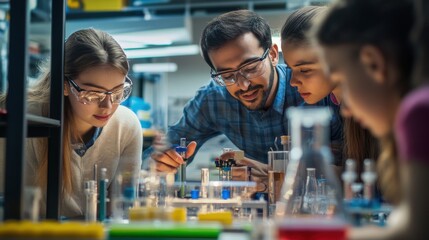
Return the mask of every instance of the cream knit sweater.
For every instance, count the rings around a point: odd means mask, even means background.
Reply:
[[[101,133],[93,145],[86,152],[82,158],[77,153],[73,151],[72,160],[72,186],[73,190],[70,195],[62,196],[61,209],[61,215],[68,217],[76,217],[84,215],[85,207],[85,203],[84,182],[93,179],[93,168],[94,164],[98,164],[98,169],[107,168],[107,177],[109,180],[109,191],[115,176],[120,173],[125,171],[137,174],[141,167],[142,147],[142,133],[139,121],[134,113],[126,107],[120,106],[109,121],[103,128]],[[26,148],[25,179],[26,186],[34,185],[36,181],[36,173],[40,160],[35,150],[39,148],[40,142],[35,139],[28,139]],[[0,142],[0,193],[4,192],[3,180],[4,174],[4,138]],[[41,208],[41,214],[44,215],[45,209],[46,190],[42,190],[43,194]]]

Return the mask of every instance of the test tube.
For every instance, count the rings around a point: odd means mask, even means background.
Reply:
[[[107,189],[108,180],[106,176],[107,174],[107,169],[102,167],[100,175],[99,190],[99,221],[103,222],[104,221],[106,217]]]
[[[93,180],[97,182],[98,182],[99,178],[98,180],[98,165],[96,164],[94,164],[93,169]]]
[[[178,175],[179,180],[181,183],[179,194],[180,199],[181,198],[185,198],[186,192],[185,193],[186,177],[186,167],[187,165],[186,160],[187,162],[186,155],[187,148],[186,145],[186,138],[181,138],[180,141],[180,146],[176,147],[176,152],[180,154],[184,161],[183,164],[181,164],[179,168]]]
[[[85,220],[88,222],[95,222],[96,220],[97,206],[97,192],[96,181],[92,180],[85,182],[85,187],[86,203]]]
[[[201,171],[201,198],[207,198],[208,196],[207,187],[209,183],[209,169],[207,168],[202,168]]]

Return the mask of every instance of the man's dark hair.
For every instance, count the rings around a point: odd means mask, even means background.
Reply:
[[[265,49],[270,48],[272,44],[271,34],[271,30],[267,22],[261,17],[254,12],[247,10],[238,10],[223,14],[210,21],[203,31],[201,37],[200,45],[203,57],[209,66],[213,69],[215,69],[208,55],[209,51],[218,49],[228,42],[250,32],[259,40],[261,46]]]

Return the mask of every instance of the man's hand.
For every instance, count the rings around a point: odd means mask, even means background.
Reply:
[[[261,163],[255,160],[254,160],[244,157],[245,158],[236,161],[237,166],[250,166],[251,168],[251,180],[257,183],[256,191],[259,192],[265,192],[269,189],[267,189],[268,179],[268,165],[266,164]]]
[[[184,163],[183,159],[174,149],[168,148],[171,146],[168,146],[163,135],[159,135],[155,137],[153,148],[156,150],[151,154],[151,158],[155,161],[156,165],[156,170],[160,172],[166,172],[175,173],[180,165]],[[187,145],[186,159],[190,157],[194,154],[197,144],[194,140]]]
[[[269,189],[267,189],[268,177],[268,165],[259,162],[246,157],[245,157],[241,159],[236,159],[236,165],[239,166],[247,166],[251,167],[251,181],[255,181],[257,185],[256,190],[258,192],[265,192]],[[233,180],[237,181],[241,181],[245,178],[244,173],[244,171],[235,171],[232,176]],[[225,160],[232,158],[234,158],[235,153],[232,150],[231,152],[227,152],[223,153],[220,157],[220,159]]]

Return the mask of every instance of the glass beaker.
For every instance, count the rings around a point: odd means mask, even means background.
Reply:
[[[112,215],[112,220],[116,220],[120,221],[121,220],[128,219],[129,209],[133,207],[137,204],[137,194],[138,184],[137,177],[133,173],[129,172],[124,172],[122,173],[118,173],[114,179],[112,189],[112,195],[111,193],[112,201],[111,207]]]
[[[309,107],[307,108],[290,108],[287,113],[290,120],[292,144],[286,173],[279,205],[276,210],[276,216],[304,216],[331,217],[338,214],[343,214],[341,202],[341,188],[333,167],[333,158],[329,144],[331,112],[329,108],[323,108]],[[323,198],[319,197],[318,181],[323,181]],[[318,206],[323,208],[319,212]],[[324,201],[319,204],[318,201]]]

